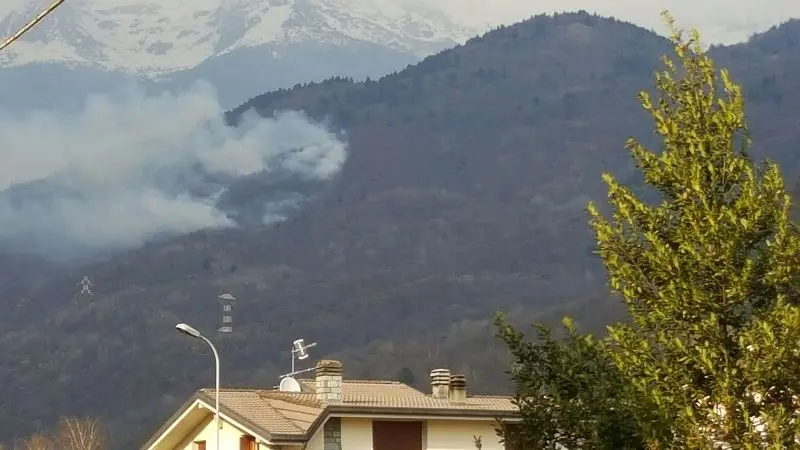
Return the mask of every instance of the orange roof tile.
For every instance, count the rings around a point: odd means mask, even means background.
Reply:
[[[301,392],[296,393],[273,390],[237,390],[225,389],[220,392],[220,401],[223,412],[227,411],[232,413],[271,435],[295,436],[299,437],[305,435],[327,408],[335,407],[336,411],[349,412],[362,412],[367,408],[371,413],[380,414],[381,408],[389,411],[406,410],[410,413],[423,415],[434,411],[439,414],[458,416],[468,412],[472,415],[481,415],[492,416],[501,413],[515,413],[517,409],[510,397],[496,396],[468,396],[463,403],[454,403],[446,399],[436,399],[400,382],[372,380],[342,380],[342,403],[333,405],[326,405],[317,400],[313,380],[300,380]],[[214,389],[205,389],[200,392],[207,401],[213,401]]]
[[[281,401],[269,400],[263,398],[258,390],[233,390],[225,389],[220,391],[220,406],[230,412],[245,419],[252,424],[271,433],[284,434],[303,434],[318,416],[322,412],[322,408],[309,408]],[[200,392],[209,400],[214,399],[214,389],[205,389]]]

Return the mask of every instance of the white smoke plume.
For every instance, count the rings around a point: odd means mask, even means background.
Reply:
[[[252,174],[289,174],[309,180],[324,180],[336,175],[346,159],[346,144],[322,125],[313,123],[301,113],[285,112],[272,119],[251,115],[237,128],[227,127],[213,88],[206,84],[196,84],[186,92],[149,97],[139,92],[128,92],[123,98],[91,97],[81,114],[68,116],[40,112],[21,118],[5,114],[0,118],[0,246],[12,242],[47,257],[72,245],[102,251],[135,246],[156,235],[186,233],[209,227],[227,227],[235,225],[217,206],[217,200],[231,181]],[[206,189],[205,195],[197,195],[197,189]]]

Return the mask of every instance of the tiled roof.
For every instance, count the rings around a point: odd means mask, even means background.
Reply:
[[[220,391],[220,407],[240,417],[245,419],[253,425],[274,434],[304,434],[322,411],[322,408],[307,406],[278,399],[270,399],[264,398],[259,390],[233,390],[225,389]],[[200,392],[209,400],[214,399],[214,389],[205,389]]]
[[[467,397],[466,402],[459,404],[453,403],[446,399],[436,399],[400,382],[385,381],[345,380],[342,384],[343,396],[341,406],[349,406],[426,409],[479,410],[496,411],[516,411],[510,397],[480,396]],[[262,391],[261,396],[273,399],[280,398],[290,402],[321,407],[324,406],[316,400],[313,383],[309,380],[301,380],[302,393],[295,393],[276,391]]]
[[[273,390],[221,390],[220,401],[223,412],[227,411],[235,415],[271,435],[304,436],[328,407],[345,412],[369,412],[379,414],[381,410],[395,412],[399,411],[422,415],[436,411],[439,415],[449,415],[458,416],[464,414],[493,416],[493,414],[512,413],[517,411],[510,397],[490,396],[470,396],[462,403],[453,403],[446,399],[436,399],[400,382],[369,380],[342,380],[342,402],[334,405],[325,405],[317,400],[313,380],[300,380],[301,392],[296,393]],[[200,392],[206,400],[213,401],[214,389],[205,389]]]
[[[403,396],[425,396],[422,392],[412,387],[397,381],[371,380],[356,380],[344,379],[342,385],[343,397],[346,398],[354,396],[388,397]],[[314,380],[303,379],[299,380],[303,391],[310,394],[315,394],[315,385]]]

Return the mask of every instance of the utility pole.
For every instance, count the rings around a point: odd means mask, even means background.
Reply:
[[[0,51],[4,50],[7,47],[17,40],[23,35],[37,24],[64,2],[66,0],[55,0],[52,4],[43,10],[28,22],[20,29],[0,44]]]

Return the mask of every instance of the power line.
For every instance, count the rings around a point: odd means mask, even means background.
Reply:
[[[15,33],[4,41],[0,46],[0,51],[4,50],[7,47],[17,40],[28,31],[52,12],[66,0],[55,0],[52,4],[43,10],[36,16],[28,22],[20,29]]]

